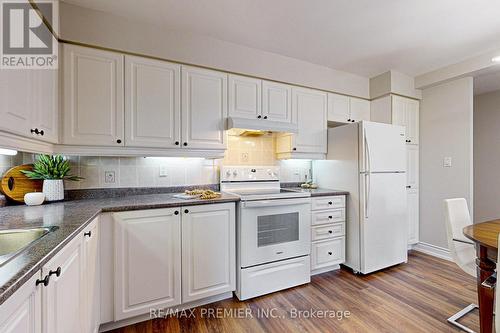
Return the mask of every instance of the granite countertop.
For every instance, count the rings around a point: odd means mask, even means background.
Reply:
[[[173,197],[173,193],[167,194],[155,194],[128,196],[116,198],[79,200],[47,204],[39,206],[10,206],[0,208],[0,230],[24,228],[31,228],[45,226],[59,226],[57,230],[49,233],[30,247],[9,261],[0,266],[0,305],[25,282],[40,270],[42,266],[46,263],[73,238],[77,235],[99,214],[103,212],[112,212],[132,210],[162,208],[207,204],[231,202],[239,201],[239,197],[224,193],[220,198],[207,200],[195,199],[184,200]]]
[[[293,188],[287,188],[287,189],[295,191],[300,192],[310,193],[311,197],[326,196],[349,195],[349,192],[341,190],[328,189],[324,188],[310,189],[304,189],[300,187],[295,187]]]

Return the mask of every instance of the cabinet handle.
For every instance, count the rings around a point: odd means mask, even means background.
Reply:
[[[61,273],[61,267],[59,267],[54,271],[50,270],[48,276],[54,275],[55,273],[56,277],[59,277]]]
[[[121,139],[117,139],[116,142],[119,144],[121,144],[122,140]]]
[[[39,132],[37,128],[33,129],[32,129],[29,131],[33,134],[34,133],[35,134],[39,134]]]
[[[407,185],[406,188],[410,189],[411,187],[411,185]]]
[[[328,230],[328,233],[331,234],[334,232],[332,230]]]
[[[91,235],[91,231],[87,231],[89,232],[85,232],[84,235],[84,236],[88,236],[90,239]]]
[[[334,254],[332,252],[328,252],[329,256],[330,255]]]
[[[257,118],[260,119],[263,117],[260,115],[258,115]]]
[[[332,219],[333,217],[332,216],[328,216],[328,219]]]
[[[176,210],[175,212],[174,210],[174,215],[178,215],[179,213],[180,212]]]
[[[44,130],[42,130],[38,133],[42,136],[44,135]]]
[[[328,204],[331,205],[334,203],[331,201],[329,201]]]
[[[183,146],[187,146],[188,144],[189,143],[185,142],[184,141]]]
[[[176,140],[175,145],[179,145],[180,144],[178,140],[177,142]]]
[[[38,284],[43,284],[44,286],[48,286],[50,278],[49,275],[46,275],[44,279],[41,280],[39,279],[36,280],[36,286],[40,285]]]
[[[408,143],[411,143],[411,140],[408,140]]]
[[[296,151],[298,149],[295,147],[291,150]]]
[[[265,116],[264,115],[263,119],[267,119],[269,117]]]
[[[350,121],[354,123],[355,121],[356,120],[352,120]]]
[[[351,122],[351,119],[346,120],[349,122]]]
[[[184,213],[188,214],[186,213],[189,213],[189,211],[190,210],[186,209],[185,208]]]

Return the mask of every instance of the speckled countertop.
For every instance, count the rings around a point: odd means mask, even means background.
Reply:
[[[45,226],[59,226],[57,230],[49,233],[33,245],[14,258],[0,266],[0,305],[25,282],[40,270],[42,266],[46,263],[73,238],[77,235],[101,212],[111,212],[144,209],[163,208],[239,201],[239,197],[223,193],[221,198],[209,200],[192,199],[186,200],[174,198],[172,193],[167,194],[156,194],[129,196],[117,198],[101,199],[79,200],[48,204],[40,206],[9,206],[0,208],[0,230],[23,228],[31,228]]]
[[[298,187],[294,187],[292,188],[287,188],[287,190],[292,190],[300,192],[310,193],[311,197],[326,196],[347,195],[349,195],[349,192],[341,190],[328,189],[324,188],[310,189],[305,189]]]

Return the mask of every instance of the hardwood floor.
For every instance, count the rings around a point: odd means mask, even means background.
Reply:
[[[396,266],[367,276],[356,276],[346,269],[314,276],[310,284],[275,293],[243,302],[239,301],[235,298],[196,308],[194,318],[189,318],[190,312],[186,312],[184,318],[169,317],[165,319],[155,319],[112,331],[117,333],[204,332],[461,332],[445,320],[449,317],[471,303],[477,303],[475,280],[463,272],[453,263],[417,252],[411,251],[408,264]],[[321,310],[350,311],[350,316],[342,319],[334,318],[292,318],[296,310]],[[477,310],[461,321],[475,331],[479,331]],[[223,311],[224,309],[232,311],[231,315],[219,319],[215,314],[211,316],[209,311]],[[257,318],[258,311],[276,309],[269,313],[284,318],[261,317]],[[251,312],[253,319],[237,315],[242,314]]]

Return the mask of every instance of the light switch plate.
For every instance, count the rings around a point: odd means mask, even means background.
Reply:
[[[162,165],[161,167],[160,165],[159,172],[159,177],[167,177],[168,175],[168,166],[164,165]]]
[[[452,157],[444,157],[443,162],[443,167],[452,167]]]
[[[105,180],[104,178],[105,183],[115,183],[115,171],[105,171]]]

